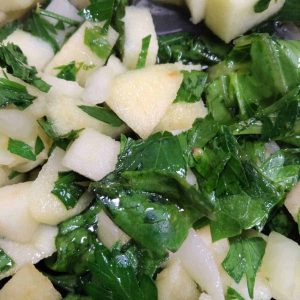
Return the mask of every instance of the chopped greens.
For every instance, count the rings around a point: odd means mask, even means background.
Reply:
[[[258,13],[265,11],[267,8],[268,10],[269,5],[271,1],[272,0],[260,0],[255,4],[254,9],[254,10],[257,14]]]
[[[36,153],[35,155],[34,150],[31,146],[20,140],[9,138],[9,140],[7,150],[12,153],[24,158],[28,160],[35,161],[36,159]]]
[[[204,90],[207,79],[207,74],[201,71],[193,70],[191,71],[182,71],[183,77],[183,81],[178,91],[177,96],[174,102],[184,102],[191,103],[196,102],[201,100],[201,96]]]
[[[45,146],[41,138],[38,136],[36,139],[35,144],[35,148],[34,146],[35,152],[34,150],[35,154],[35,155],[39,155],[45,148]]]
[[[255,237],[249,238],[238,237],[230,241],[230,249],[222,265],[226,272],[234,279],[236,283],[239,283],[243,276],[246,275],[249,296],[253,299],[253,294],[256,274],[259,268],[265,251],[266,243],[263,239],[259,237]]]
[[[0,78],[0,107],[5,107],[8,105],[13,104],[18,108],[22,110],[23,110],[32,104],[36,97],[29,94],[25,86],[16,82],[10,80],[5,78]]]
[[[15,264],[15,262],[5,253],[3,249],[0,248],[0,274],[5,272],[12,268]]]
[[[227,289],[227,293],[225,299],[226,300],[245,300],[237,291],[230,287]]]
[[[139,55],[138,61],[136,67],[136,69],[144,68],[146,64],[148,52],[151,40],[151,35],[147,35],[149,36],[144,37],[142,41],[142,46],[141,51]]]
[[[58,198],[65,206],[68,209],[74,208],[80,198],[83,194],[85,190],[84,186],[83,186],[78,183],[84,179],[73,171],[69,171],[67,172],[60,172],[58,175],[58,179],[55,181],[53,190],[50,192],[53,194],[58,197]]]
[[[108,40],[108,28],[106,28],[106,26],[101,27],[97,25],[92,26],[94,27],[87,28],[85,29],[84,40],[85,45],[87,45],[91,50],[93,52],[100,58],[104,60],[107,60],[112,50],[112,46],[110,44]]]
[[[111,22],[114,11],[115,0],[92,0],[90,5],[83,9],[80,13],[80,15],[84,18],[89,21],[96,22],[107,21]]]
[[[100,121],[108,124],[114,127],[119,127],[125,124],[124,123],[112,110],[111,111],[108,107],[102,106],[90,106],[82,105],[78,107],[90,116]]]
[[[76,81],[76,77],[79,70],[77,66],[75,61],[73,61],[68,64],[56,67],[55,69],[60,71],[59,72],[56,76],[56,77],[69,81]]]
[[[34,86],[40,90],[44,92],[48,92],[51,87],[47,83],[37,76],[37,71],[35,67],[31,67],[27,65],[27,59],[24,55],[20,48],[16,45],[11,43],[6,44],[8,45],[0,44],[0,65],[2,68],[6,68],[6,71],[16,77]]]

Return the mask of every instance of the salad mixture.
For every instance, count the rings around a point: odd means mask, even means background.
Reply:
[[[160,0],[160,5],[170,5],[196,25],[201,22],[197,33],[180,32],[158,35],[149,9],[127,0],[54,0],[50,1],[18,0],[0,0],[0,278],[0,300],[103,300],[300,300],[300,288],[300,85],[300,0]]]

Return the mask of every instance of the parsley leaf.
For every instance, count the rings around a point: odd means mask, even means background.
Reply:
[[[35,142],[35,151],[34,151],[36,156],[40,154],[45,148],[45,146],[42,140],[38,135]]]
[[[15,264],[15,262],[5,253],[3,249],[0,248],[0,273],[3,273],[7,271],[12,268]]]
[[[93,52],[100,58],[104,60],[106,60],[109,56],[112,50],[112,47],[107,39],[108,29],[105,24],[103,28],[95,24],[95,26],[88,28],[85,29],[84,38],[84,42],[91,50]]]
[[[23,174],[19,172],[14,170],[12,171],[11,172],[8,177],[9,180],[11,180],[20,175],[21,174]]]
[[[12,153],[29,160],[34,161],[36,160],[36,156],[31,146],[22,141],[9,138],[8,146],[7,150]]]
[[[72,171],[67,171],[69,172],[59,172],[58,177],[54,184],[54,188],[52,189],[51,193],[58,197],[58,198],[65,206],[68,209],[74,208],[80,198],[83,194],[85,190],[85,188],[77,183],[83,180],[84,180],[83,177]]]
[[[48,92],[51,86],[47,84],[47,83],[37,76],[37,71],[35,67],[31,67],[27,65],[27,59],[24,55],[20,48],[16,44],[9,43],[6,45],[0,44],[0,65],[2,68],[6,68],[7,72],[20,79],[36,87],[40,90],[44,92]]]
[[[56,77],[69,81],[76,81],[76,76],[79,70],[80,69],[76,66],[76,62],[74,61],[73,61],[68,64],[59,66],[54,69],[59,70],[59,72],[56,76]]]
[[[21,26],[21,22],[18,20],[14,20],[16,21],[12,21],[6,24],[0,28],[0,41],[2,41],[4,40],[18,28]]]
[[[4,107],[10,104],[13,104],[17,107],[22,110],[26,108],[31,105],[36,98],[36,97],[29,94],[25,86],[16,82],[10,80],[5,78],[0,78],[0,107]]]
[[[103,247],[97,244],[95,252],[95,262],[90,265],[92,276],[92,281],[87,286],[87,292],[93,299],[132,300],[150,300],[157,299],[157,294],[156,287],[151,278],[145,275],[138,279],[135,273],[135,270],[130,259],[126,254],[114,249],[111,252]]]
[[[77,138],[81,130],[73,130],[66,134],[61,136],[56,133],[51,123],[47,120],[43,118],[40,119],[36,121],[38,122],[38,123],[48,137],[53,140],[54,144],[53,142],[52,148],[53,147],[57,146],[64,150],[66,150],[68,146],[73,140]]]
[[[255,13],[259,13],[264,11],[267,10],[270,4],[271,0],[260,0],[255,4],[254,9]]]
[[[123,125],[124,123],[113,111],[106,107],[100,106],[90,106],[80,105],[82,106],[78,106],[78,107],[90,116],[98,120],[108,124],[114,127],[118,127]]]
[[[79,15],[86,19],[86,20],[94,22],[108,21],[109,19],[109,23],[112,19],[112,15],[113,16],[115,0],[92,0],[90,5],[85,8],[81,11],[80,11]]]
[[[182,71],[183,76],[183,80],[179,90],[178,91],[177,96],[174,102],[186,102],[191,103],[196,102],[201,100],[201,96],[204,90],[206,84],[207,78],[207,73],[201,71],[193,70],[191,71]]]
[[[230,287],[227,289],[227,293],[225,297],[225,300],[245,300],[236,290]]]
[[[226,257],[222,263],[222,265],[226,272],[234,279],[236,283],[239,283],[243,276],[246,275],[249,296],[253,299],[253,294],[256,274],[261,264],[262,259],[265,251],[266,243],[263,239],[258,237],[246,238],[239,237],[234,239],[230,240],[230,249]]]
[[[138,60],[136,67],[136,69],[144,68],[146,64],[147,57],[150,44],[151,40],[151,35],[147,35],[149,36],[144,37],[142,41],[142,47],[139,55]]]
[[[51,45],[52,48],[55,53],[59,51],[60,47],[55,38],[56,33],[57,35],[57,30],[53,24],[52,24],[38,13],[34,11],[31,16],[26,21],[24,25],[24,30],[25,30],[31,33],[31,34],[40,38]]]

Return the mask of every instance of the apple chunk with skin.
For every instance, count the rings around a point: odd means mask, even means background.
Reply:
[[[258,1],[259,0],[207,0],[205,21],[208,27],[219,37],[227,43],[244,33],[256,25],[267,19],[279,11],[285,3],[285,0],[272,0],[267,9],[259,13],[254,12],[254,8]]]
[[[53,286],[50,280],[40,272],[31,264],[27,264],[20,269],[4,286],[0,291],[0,300],[25,300],[23,299],[38,300],[42,299],[45,300],[58,300],[62,298],[60,294]]]
[[[51,225],[55,225],[73,216],[78,214],[87,207],[92,199],[92,196],[88,193],[83,194],[75,206],[75,207],[68,210],[60,200],[50,192],[53,190],[55,181],[58,179],[58,173],[61,172],[70,171],[62,165],[62,160],[65,154],[63,150],[56,148],[52,153],[46,164],[44,165],[37,178],[32,184],[30,196],[31,197],[29,209],[33,218],[42,223]]]
[[[117,162],[117,158],[120,151],[120,143],[109,137],[100,133],[93,129],[89,128],[84,130],[67,151],[65,156],[62,162],[64,166],[92,180],[97,181],[101,179],[114,170]]]
[[[192,23],[197,24],[201,22],[204,18],[205,17],[206,5],[207,0],[189,0],[185,0],[186,4],[188,7],[190,11],[191,15],[191,19]],[[211,0],[208,0],[209,1]]]
[[[133,130],[142,138],[147,138],[153,131],[165,114],[177,95],[178,89],[180,88],[183,76],[175,65],[168,64],[164,65],[158,65],[147,67],[143,69],[129,71],[116,77],[113,83],[111,94],[107,102],[111,109]]]

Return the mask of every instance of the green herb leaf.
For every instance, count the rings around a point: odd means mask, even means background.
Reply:
[[[239,237],[230,241],[230,249],[222,265],[226,272],[234,279],[236,283],[239,283],[243,276],[246,275],[249,296],[253,299],[253,294],[256,274],[261,264],[262,259],[265,251],[266,243],[262,238],[257,237],[249,238],[245,238]]]
[[[4,107],[8,105],[13,104],[18,108],[22,110],[26,108],[31,105],[36,98],[36,97],[29,94],[25,86],[16,82],[9,80],[5,78],[0,78],[0,107]]]
[[[81,176],[76,173],[72,171],[67,171],[69,172],[60,172],[57,180],[55,181],[53,190],[50,192],[53,194],[59,198],[59,199],[65,206],[68,209],[74,208],[80,198],[83,194],[85,190],[85,188],[77,183],[83,180],[82,176]]]
[[[48,92],[51,86],[47,84],[47,83],[37,76],[37,71],[35,67],[29,67],[27,64],[27,59],[24,55],[20,48],[16,44],[9,43],[6,45],[0,44],[0,65],[2,68],[6,68],[7,72],[38,88],[40,90],[44,92]]]
[[[76,77],[79,70],[80,69],[76,66],[76,62],[74,61],[73,61],[68,64],[56,67],[55,69],[60,71],[59,72],[56,76],[56,77],[69,81],[76,81]]]
[[[29,160],[34,161],[36,160],[36,155],[35,155],[31,146],[22,141],[9,138],[8,146],[7,150],[12,153]]]
[[[9,174],[8,179],[11,180],[20,175],[21,174],[23,174],[17,171],[14,170]]]
[[[267,10],[270,4],[271,0],[257,0],[259,1],[255,4],[254,9],[255,13],[259,13],[264,11]]]
[[[95,25],[94,27],[88,28],[85,29],[84,40],[85,45],[89,47],[93,53],[94,52],[100,59],[107,60],[112,50],[112,47],[109,42],[107,38],[107,30],[104,25],[104,27],[102,27]]]
[[[42,9],[38,7],[36,12],[40,15],[43,16],[47,17],[52,18],[62,23],[63,24],[67,24],[73,26],[79,26],[81,23],[78,21],[61,15],[53,12]]]
[[[148,35],[142,39],[142,47],[139,55],[138,60],[136,67],[136,69],[144,68],[146,64],[147,57],[150,44],[151,40],[151,35]]]
[[[84,18],[89,21],[96,22],[107,21],[111,21],[113,16],[115,0],[92,0],[90,5],[83,9],[79,14],[80,15]]]
[[[42,118],[38,120],[37,121],[40,126],[44,131],[49,138],[53,140],[54,143],[52,147],[57,146],[64,150],[66,150],[68,146],[72,141],[76,139],[81,131],[82,130],[73,130],[68,133],[64,135],[58,135],[55,131],[52,125],[48,120]]]
[[[176,136],[174,136],[170,133],[166,132],[162,132],[154,134],[145,140],[139,140],[135,141],[130,138],[127,139],[123,146],[123,150],[119,156],[116,168],[117,172],[128,171],[154,169],[159,170],[163,170],[176,173],[181,176],[186,175],[186,163],[183,156],[183,152],[180,144]]]
[[[236,290],[230,287],[227,289],[227,293],[225,299],[226,300],[245,300]]]
[[[144,276],[138,279],[135,273],[135,270],[126,254],[120,253],[120,251],[112,250],[112,252],[98,245],[97,244],[95,254],[95,262],[91,266],[92,279],[91,283],[87,285],[87,292],[94,299],[113,299],[136,300],[150,300],[157,299],[157,294],[156,287],[151,278]]]
[[[15,264],[15,262],[5,253],[3,249],[0,248],[0,273],[3,273],[11,269]]]
[[[45,146],[42,140],[38,135],[35,142],[35,154],[36,156],[40,154],[45,148]]]
[[[124,123],[113,111],[106,107],[100,106],[90,106],[80,105],[82,106],[78,106],[78,107],[90,116],[98,120],[110,125],[114,127],[119,127],[123,125],[124,125]]]
[[[10,22],[6,24],[0,28],[0,42],[2,42],[4,40],[17,29],[20,27],[21,27],[21,22],[19,20],[15,20],[15,21]]]
[[[183,81],[178,91],[177,96],[174,102],[184,102],[191,103],[196,102],[201,100],[201,96],[204,90],[206,84],[207,78],[207,73],[200,71],[193,70],[191,71],[182,71],[183,77]]]

